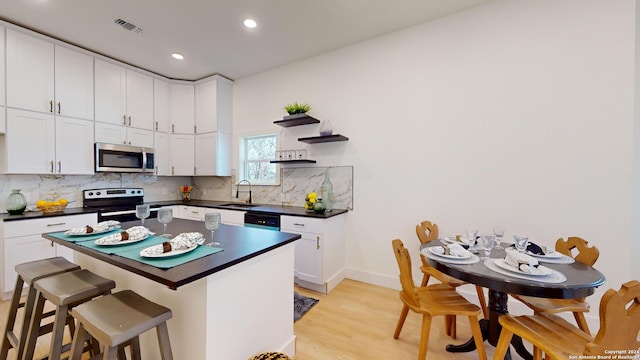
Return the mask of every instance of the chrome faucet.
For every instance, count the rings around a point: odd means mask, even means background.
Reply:
[[[247,180],[242,180],[238,182],[236,192],[236,198],[240,197],[239,196],[239,192],[241,192],[239,189],[240,184],[246,182],[249,186],[250,187],[248,191],[249,193],[248,203],[251,204],[252,202],[252,187],[251,183]],[[241,191],[244,192],[248,192],[245,190]]]

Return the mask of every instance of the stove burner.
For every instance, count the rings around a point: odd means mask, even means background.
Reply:
[[[83,191],[83,208],[96,209],[98,212],[98,221],[115,220],[122,222],[136,220],[135,213],[135,205],[144,203],[144,189],[140,188],[105,188],[101,189],[89,189]],[[155,218],[157,215],[157,209],[152,208],[150,218]]]

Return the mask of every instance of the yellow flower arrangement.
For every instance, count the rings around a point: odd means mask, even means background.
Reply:
[[[306,210],[313,210],[313,207],[317,200],[317,194],[314,192],[310,192],[312,193],[307,194],[305,198],[305,206],[304,206]]]

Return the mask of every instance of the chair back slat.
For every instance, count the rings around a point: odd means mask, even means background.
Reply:
[[[577,261],[586,265],[593,266],[599,257],[599,251],[597,247],[593,246],[589,247],[587,241],[579,237],[568,237],[566,241],[561,238],[556,241],[555,249],[562,254],[573,257]],[[578,252],[575,256],[571,253],[574,249]]]
[[[608,349],[609,353],[612,349],[634,350],[640,348],[640,341],[637,339],[640,331],[640,281],[634,280],[623,284],[619,291],[609,289],[602,298],[600,304],[600,328],[593,342],[586,345],[585,351],[584,355],[605,355]]]
[[[408,251],[404,246],[401,240],[395,238],[392,242],[394,252],[400,273],[400,281],[404,298],[414,306],[419,306],[419,302],[414,281],[413,280],[410,255]]]
[[[424,221],[417,225],[416,226],[416,233],[421,243],[424,244],[436,239],[438,239],[439,233],[437,224],[433,223],[429,221]]]

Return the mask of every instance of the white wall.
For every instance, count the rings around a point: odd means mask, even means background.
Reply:
[[[558,237],[581,236],[602,250],[597,266],[607,277],[606,287],[618,288],[623,281],[640,277],[632,268],[632,178],[634,115],[634,63],[635,1],[572,0],[542,1],[496,1],[496,2],[280,68],[238,80],[234,84],[234,134],[254,129],[281,130],[270,123],[283,115],[282,105],[295,101],[309,102],[313,107],[310,114],[322,120],[331,119],[335,132],[350,136],[350,142],[310,145],[310,158],[318,160],[318,166],[354,165],[354,209],[347,218],[347,261],[350,277],[382,285],[397,286],[397,269],[391,249],[391,239],[401,238],[412,250],[417,264],[416,224],[427,218],[439,224],[442,235],[462,233],[467,225],[490,231],[492,224],[506,225],[508,238],[515,232],[528,232],[536,242],[552,245]],[[283,149],[302,147],[296,137],[317,135],[318,125],[283,130]],[[596,305],[604,288],[590,301]]]

